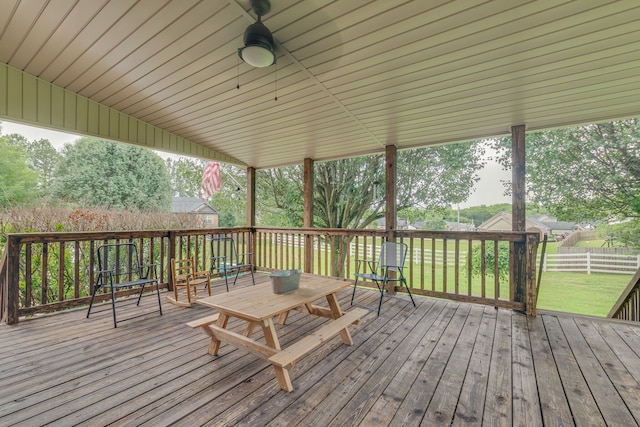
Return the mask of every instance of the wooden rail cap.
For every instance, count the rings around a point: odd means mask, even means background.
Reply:
[[[270,357],[269,361],[276,366],[281,367],[286,367],[292,364],[298,359],[328,340],[337,334],[351,324],[355,324],[364,316],[370,312],[362,308],[354,308],[339,318],[331,321],[320,328],[316,331]]]

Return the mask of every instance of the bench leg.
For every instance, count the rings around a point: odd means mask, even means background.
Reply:
[[[284,368],[273,365],[278,383],[281,389],[289,392],[293,391],[293,387],[291,381],[288,370]]]

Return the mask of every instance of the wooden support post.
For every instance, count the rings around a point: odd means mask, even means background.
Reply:
[[[254,265],[253,267],[255,270],[256,258],[256,240],[255,238],[256,234],[255,230],[256,220],[256,169],[253,167],[247,167],[246,174],[247,178],[246,221],[247,227],[251,227],[251,231],[249,234],[248,248],[244,251],[253,254]]]
[[[247,227],[255,227],[256,223],[256,169],[253,167],[247,167],[246,173],[247,177],[247,190],[246,213],[246,223]]]
[[[397,214],[396,197],[396,192],[397,170],[396,166],[397,154],[397,148],[393,145],[387,145],[385,148],[385,198],[386,205],[385,226],[387,233],[387,238],[390,242],[395,240],[396,221]]]
[[[303,222],[304,228],[313,228],[314,210],[314,160],[310,158],[305,158],[304,161],[304,217]],[[313,273],[313,236],[309,234],[305,234],[304,249],[304,271],[307,273]]]
[[[7,271],[6,284],[7,288],[6,299],[7,297],[6,314],[7,324],[17,324],[19,320],[19,279],[20,257],[20,242],[19,238],[9,235],[7,241]]]
[[[537,250],[540,238],[538,233],[527,233],[526,238],[526,269],[525,276],[526,300],[525,304],[526,310],[526,314],[529,316],[536,317],[537,294],[536,271],[536,266]]]
[[[396,165],[397,157],[397,149],[395,145],[387,145],[385,148],[385,198],[386,204],[385,227],[387,240],[391,242],[395,241],[395,234],[397,226],[396,222],[397,218],[396,192],[397,176],[397,169]],[[386,291],[391,294],[395,294],[395,282],[388,282]],[[391,271],[389,276],[394,278],[396,273]]]
[[[525,175],[525,124],[511,127],[512,135],[512,231],[526,232],[526,219],[525,200],[526,196]],[[511,243],[512,264],[510,277],[511,299],[518,302],[526,303],[526,241]]]
[[[168,236],[168,263],[170,266],[171,259],[176,259],[176,245],[177,239],[175,231],[169,231]],[[168,276],[168,291],[173,291],[173,278],[171,272]]]

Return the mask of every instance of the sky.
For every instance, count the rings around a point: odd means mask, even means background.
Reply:
[[[504,187],[502,182],[511,180],[511,172],[502,170],[502,168],[497,162],[487,159],[487,163],[483,169],[479,171],[480,181],[476,184],[475,191],[466,202],[460,204],[460,208],[483,205],[489,205],[503,203],[511,203],[511,196],[504,196]],[[67,143],[73,143],[79,136],[36,127],[28,126],[4,121],[1,122],[2,134],[9,134],[16,133],[22,135],[29,141],[41,139],[48,139],[55,148],[59,150]],[[165,158],[173,155],[156,151],[161,157]],[[454,210],[458,206],[453,206]]]

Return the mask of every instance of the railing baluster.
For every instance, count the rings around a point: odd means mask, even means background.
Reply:
[[[57,277],[58,291],[58,301],[64,301],[65,294],[64,285],[65,258],[65,247],[64,242],[60,242],[58,246],[59,255],[58,256],[58,273]]]

